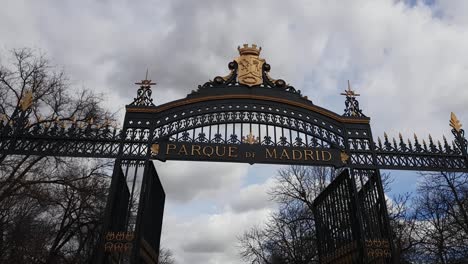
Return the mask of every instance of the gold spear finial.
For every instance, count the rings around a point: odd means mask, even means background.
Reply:
[[[156,83],[154,82],[151,81],[153,80],[148,80],[148,69],[147,69],[145,77],[145,80],[141,80],[141,82],[137,82],[134,84],[139,85],[140,85],[141,88],[147,88],[147,89],[151,88],[151,85],[156,85]]]
[[[458,132],[460,132],[462,125],[456,116],[453,112],[451,112],[450,121],[450,126]]]
[[[351,89],[350,81],[348,79],[347,84],[348,82],[348,88],[344,91],[345,92],[340,94],[343,95],[351,97],[358,96],[361,95],[356,93],[355,92],[355,91]]]
[[[26,111],[32,104],[33,100],[33,95],[32,91],[27,90],[24,96],[20,101],[20,107],[22,111]]]

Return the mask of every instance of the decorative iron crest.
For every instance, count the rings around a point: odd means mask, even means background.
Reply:
[[[240,56],[238,57],[228,64],[230,72],[227,76],[216,76],[213,81],[210,81],[198,87],[200,89],[223,86],[235,86],[262,87],[276,89],[296,94],[301,95],[301,91],[294,88],[281,79],[274,79],[269,76],[269,72],[271,67],[264,59],[259,57],[261,48],[254,44],[250,48],[246,43],[242,47],[238,47],[238,49]]]
[[[345,95],[346,97],[344,113],[343,116],[360,117],[366,117],[362,112],[362,111],[359,106],[359,102],[357,101],[356,97],[360,95],[360,94],[355,93],[355,91],[351,89],[350,83],[348,79],[348,89],[343,92],[345,93],[341,93],[341,95]]]
[[[155,106],[151,97],[152,93],[151,89],[151,85],[156,85],[156,83],[155,83],[150,80],[148,80],[148,72],[147,70],[145,79],[140,82],[135,83],[136,85],[140,85],[140,87],[137,92],[137,97],[133,99],[135,100],[129,105],[132,106]]]

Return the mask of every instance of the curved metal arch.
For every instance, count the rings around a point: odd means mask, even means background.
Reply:
[[[294,129],[325,141],[332,145],[342,149],[345,148],[346,127],[342,117],[338,115],[310,104],[304,105],[288,100],[282,100],[277,101],[254,99],[250,96],[242,99],[237,96],[228,95],[215,98],[199,98],[195,101],[185,100],[179,100],[154,108],[127,108],[128,113],[148,113],[154,130],[153,139],[170,136],[185,130],[211,125],[231,123],[240,123],[261,124]],[[368,119],[345,118],[347,122],[368,123]]]
[[[344,145],[338,145],[335,143],[331,143],[324,138],[305,131],[296,130],[285,126],[270,125],[257,123],[253,124],[249,122],[237,123],[232,123],[224,122],[213,125],[199,126],[193,127],[164,136],[162,141],[179,142],[205,143],[218,144],[240,144],[250,135],[255,138],[255,143],[260,145],[269,146],[309,147],[314,147],[344,149]],[[343,140],[339,143],[343,144]]]
[[[337,134],[329,131],[320,126],[300,120],[297,120],[292,117],[285,115],[273,115],[269,113],[240,111],[234,112],[221,112],[199,115],[177,120],[155,128],[153,139],[156,141],[162,138],[167,138],[182,132],[185,132],[194,129],[216,125],[237,125],[241,124],[264,125],[274,128],[280,128],[298,132],[322,140],[332,146],[341,149],[345,148],[343,136]],[[224,116],[220,118],[211,118],[214,117],[219,117],[220,116]],[[261,118],[255,118],[259,116]]]

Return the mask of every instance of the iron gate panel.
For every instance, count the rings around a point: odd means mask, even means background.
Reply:
[[[131,263],[157,263],[159,254],[161,232],[162,230],[163,216],[165,200],[165,193],[162,185],[153,163],[152,161],[146,161],[141,192],[140,197],[140,201],[135,230],[136,236],[136,241],[134,250],[132,256],[135,261]]]
[[[112,178],[107,201],[103,223],[103,229],[100,243],[98,244],[99,250],[97,251],[98,261],[95,263],[118,263],[120,258],[119,253],[123,251],[123,248],[132,248],[133,232],[128,233],[127,227],[128,207],[130,198],[130,194],[122,168],[120,160],[115,160]],[[122,248],[118,249],[115,247],[120,247],[122,244]]]
[[[325,264],[330,263],[359,263],[363,256],[362,245],[362,234],[361,225],[359,222],[359,217],[356,213],[357,209],[356,196],[356,185],[352,175],[351,176],[346,168],[338,177],[336,177],[333,181],[314,201],[313,206],[313,211],[316,223],[316,229],[318,240],[318,248],[320,261]]]
[[[363,237],[364,241],[363,246],[366,258],[369,263],[390,263],[392,254],[391,254],[393,246],[391,240],[391,231],[389,227],[385,196],[381,188],[380,176],[379,171],[359,171],[355,174],[366,174],[366,178],[367,182],[358,190],[358,199],[359,205],[358,212],[362,220],[363,229]]]
[[[379,188],[378,172],[369,173],[366,183],[358,188],[355,173],[351,174],[345,169],[314,201],[313,206],[319,249],[319,255],[321,263],[390,263],[392,246],[387,222],[388,218],[386,209],[384,205],[385,199]]]

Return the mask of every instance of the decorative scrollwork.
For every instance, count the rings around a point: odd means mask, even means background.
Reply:
[[[129,105],[132,106],[155,106],[151,97],[152,93],[151,89],[151,85],[156,85],[156,83],[155,83],[150,80],[148,80],[148,71],[147,71],[145,80],[143,80],[139,83],[135,83],[136,85],[140,85],[140,87],[137,92],[137,97],[133,99],[135,100]]]
[[[269,76],[269,71],[271,70],[271,66],[262,59],[258,57],[262,49],[253,44],[251,48],[246,44],[244,44],[243,48],[239,48],[240,57],[229,63],[228,66],[230,73],[226,76],[218,76],[202,85],[197,86],[199,91],[207,88],[228,86],[227,87],[245,86],[252,87],[264,87],[296,94],[306,99],[308,97],[303,97],[300,90],[297,90],[285,82],[284,80],[280,79],[275,80]],[[196,93],[197,91],[192,91],[192,93]]]

